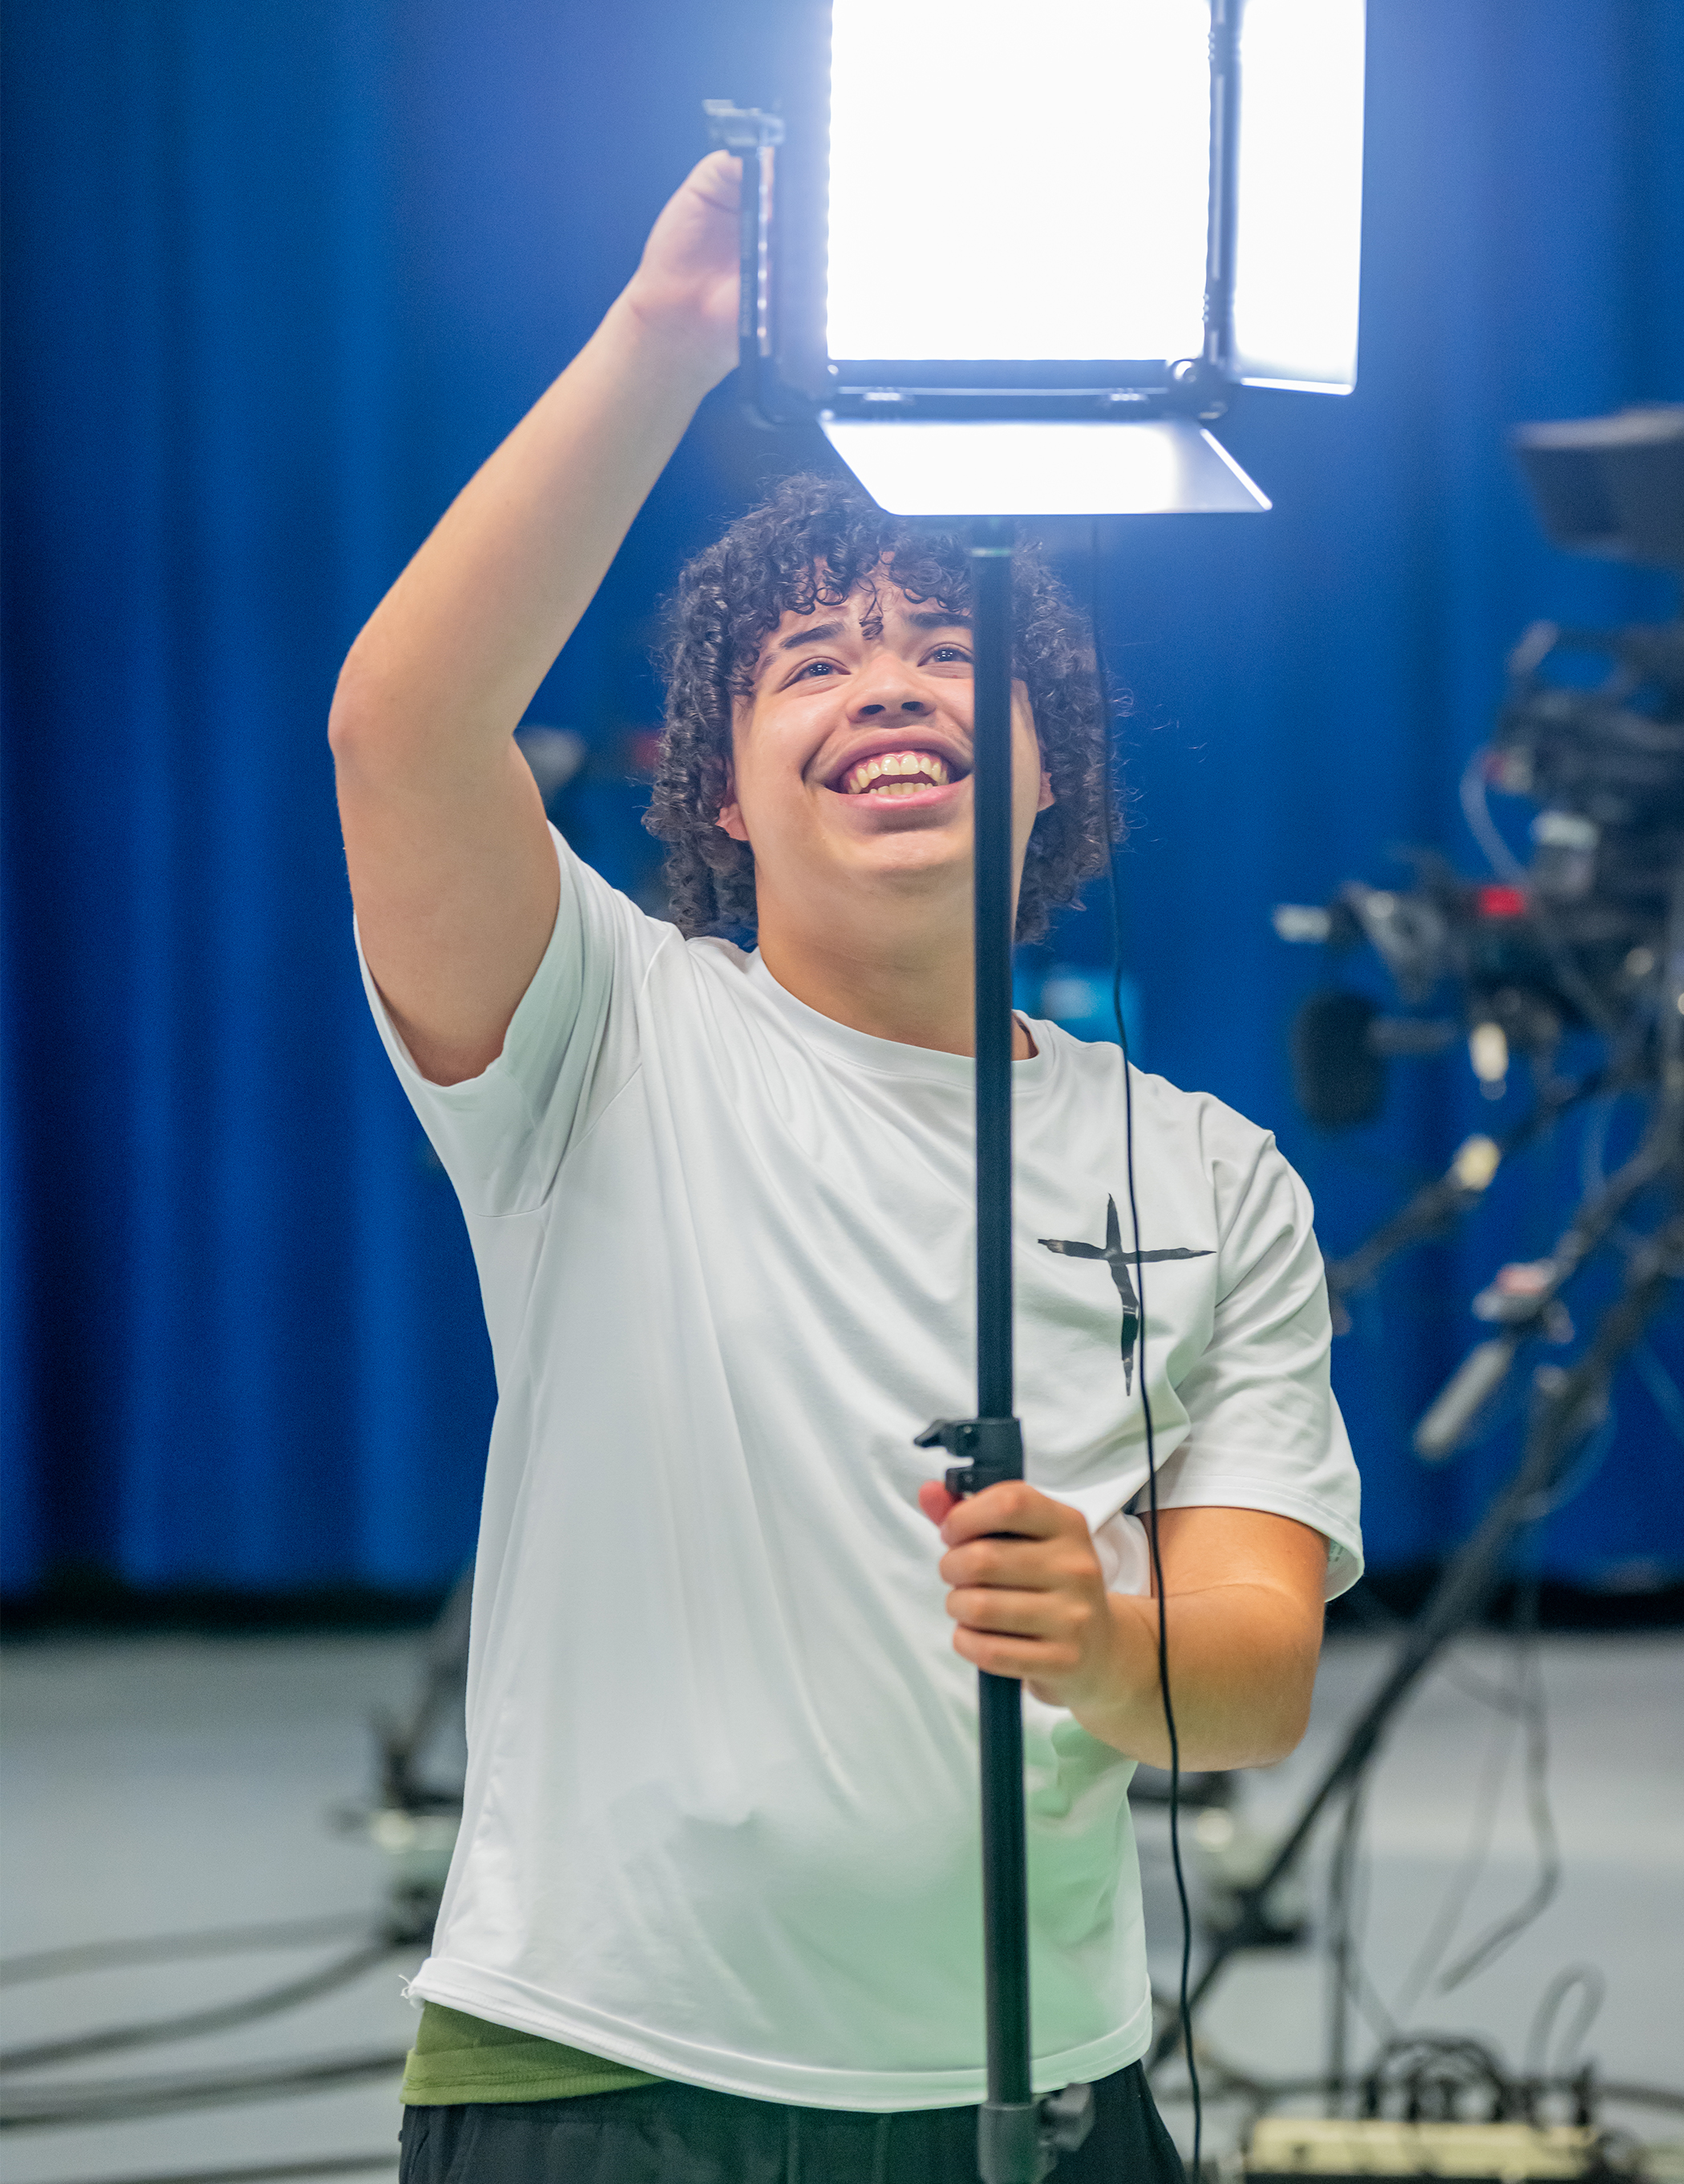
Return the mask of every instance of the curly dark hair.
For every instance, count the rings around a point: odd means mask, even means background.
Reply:
[[[667,690],[665,725],[646,827],[670,845],[666,868],[670,912],[685,935],[754,928],[756,911],[753,851],[717,827],[733,750],[733,700],[750,696],[761,644],[786,614],[844,604],[889,561],[893,583],[908,599],[965,614],[972,603],[966,540],[885,514],[848,479],[806,475],[790,476],[683,570],[671,610],[663,661]],[[1013,672],[1024,681],[1056,801],[1037,816],[1028,847],[1016,921],[1020,942],[1040,939],[1052,909],[1077,900],[1084,882],[1103,868],[1118,827],[1109,785],[1105,716],[1090,632],[1037,549],[1020,545],[1013,558]]]

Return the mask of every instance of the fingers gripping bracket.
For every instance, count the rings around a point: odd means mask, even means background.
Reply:
[[[951,1456],[966,1459],[946,1468],[944,1482],[949,1493],[959,1497],[978,1492],[998,1482],[1023,1477],[1023,1455],[1021,1422],[1015,1418],[937,1420],[916,1438],[913,1445],[923,1448],[940,1446]]]
[[[784,141],[784,120],[774,111],[738,106],[729,100],[705,100],[703,105],[712,141],[740,158],[743,170],[739,220],[739,360],[744,402],[751,420],[767,427],[810,421],[813,407],[783,382],[775,366],[773,272],[774,180],[777,149]]]
[[[739,108],[729,100],[703,100],[702,105],[714,142],[739,155],[783,142],[784,125],[781,115],[754,108]]]

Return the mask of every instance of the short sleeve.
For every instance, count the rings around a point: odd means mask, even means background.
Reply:
[[[582,862],[551,827],[561,881],[556,920],[547,949],[511,1019],[500,1054],[478,1076],[446,1087],[423,1076],[396,1028],[357,944],[365,992],[380,1036],[408,1098],[470,1215],[491,1218],[527,1212],[544,1204],[568,1149],[635,1072],[638,1062],[635,996],[650,962],[663,943],[678,939],[674,928],[650,918]]]
[[[1322,1533],[1329,1541],[1328,1598],[1347,1591],[1361,1575],[1360,1485],[1349,1440],[1330,1381],[1331,1330],[1324,1270],[1308,1191],[1269,1137],[1259,1132],[1249,1156],[1240,1148],[1218,1150],[1211,1161],[1221,1233],[1217,1301],[1209,1343],[1178,1386],[1190,1430],[1159,1473],[1160,1507],[1228,1506],[1257,1509],[1293,1518]]]

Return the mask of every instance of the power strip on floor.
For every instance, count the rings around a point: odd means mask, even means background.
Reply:
[[[1585,2176],[1598,2165],[1598,2132],[1583,2126],[1532,2126],[1520,2122],[1411,2122],[1393,2119],[1367,2120],[1281,2115],[1260,2119],[1254,2127],[1243,2159],[1242,2176],[1254,2181],[1316,2178],[1319,2184],[1361,2184],[1361,2180],[1407,2176],[1437,2179],[1440,2184],[1560,2184]]]

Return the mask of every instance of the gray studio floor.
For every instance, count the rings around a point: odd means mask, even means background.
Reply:
[[[371,1713],[412,1695],[415,1641],[383,1638],[42,1641],[10,1646],[5,1656],[4,1887],[3,1954],[110,1938],[343,1911],[349,1935],[380,1902],[387,1876],[381,1852],[332,1826],[334,1811],[368,1794]],[[1684,1635],[1546,1639],[1541,1664],[1549,1707],[1551,1796],[1564,1876],[1553,1905],[1497,1964],[1448,1998],[1426,1995],[1410,2021],[1492,2038],[1518,2062],[1540,1992],[1566,1965],[1592,1964],[1607,1981],[1606,2001],[1585,2045],[1611,2077],[1684,2086],[1684,2008],[1678,1970],[1684,1935]],[[1391,2003],[1464,1857],[1503,1740],[1512,1740],[1485,1867],[1458,1929],[1464,1940],[1527,1894],[1536,1865],[1508,1717],[1489,1702],[1510,1667],[1502,1643],[1476,1638],[1421,1692],[1389,1744],[1373,1788],[1361,1891],[1367,1903],[1363,1970],[1381,2003]],[[8,2184],[145,2176],[390,2149],[396,2126],[395,2083],[384,2080],[264,2104],[86,2127],[7,2132]],[[413,1956],[291,2015],[163,2050],[107,2056],[58,2074],[99,2079],[403,2048],[414,2020],[399,1988]],[[8,2046],[135,2018],[191,2010],[305,1970],[330,1952],[321,1948],[14,1986],[3,1995]],[[1202,2030],[1214,2055],[1262,2075],[1313,2072],[1323,2059],[1324,1970],[1313,1948],[1243,1958],[1212,1998]],[[1385,1658],[1380,1644],[1343,1639],[1328,1650],[1309,1741],[1291,1763],[1248,1781],[1245,1816],[1264,1825],[1285,1814]],[[1172,1976],[1172,1908],[1163,1814],[1146,1809],[1139,1822],[1160,1983]],[[1631,2116],[1648,2137],[1684,2136],[1678,2118]]]

